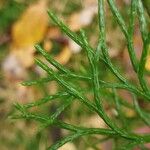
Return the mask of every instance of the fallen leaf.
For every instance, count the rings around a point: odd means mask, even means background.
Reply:
[[[12,27],[12,47],[17,48],[28,47],[37,43],[41,41],[44,37],[47,29],[48,23],[48,16],[46,12],[47,8],[46,1],[40,0],[39,2],[32,5],[24,12],[20,18]]]
[[[11,51],[9,52],[16,56],[17,61],[19,61],[22,67],[27,68],[33,65],[34,61],[34,51],[35,53],[34,46],[35,44],[42,41],[43,40],[47,30],[48,24],[48,16],[46,12],[47,6],[45,1],[44,1],[41,0],[36,3],[31,5],[22,15],[18,21],[14,23],[14,24],[12,27],[12,41],[10,49]]]

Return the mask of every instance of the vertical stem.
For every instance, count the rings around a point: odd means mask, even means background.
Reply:
[[[135,23],[135,19],[137,12],[137,0],[132,0],[131,3],[130,13],[130,17],[129,30],[129,34],[131,38],[132,36],[132,44],[133,42],[134,29]]]
[[[125,117],[121,109],[121,107],[118,95],[117,96],[117,92],[115,88],[111,89],[113,90],[113,94],[116,107],[116,108],[118,115],[119,118],[121,122],[122,120],[122,124],[125,129],[127,129],[127,123],[125,119]]]
[[[137,2],[138,6],[138,14],[140,25],[140,30],[142,35],[143,43],[146,39],[148,34],[147,25],[146,19],[144,13],[144,8],[142,3],[141,0],[137,0],[138,4]]]
[[[107,125],[117,133],[125,137],[129,136],[126,134],[128,133],[126,133],[120,129],[118,127],[115,123],[112,122],[104,110],[103,106],[102,105],[102,101],[100,95],[100,88],[98,74],[98,60],[99,60],[98,58],[99,54],[97,50],[95,54],[94,53],[94,57],[91,53],[88,48],[88,43],[85,35],[82,29],[81,31],[81,35],[83,39],[81,40],[83,40],[85,45],[86,45],[86,50],[90,64],[92,70],[93,80],[93,85],[94,97],[97,109],[97,111],[96,111],[98,114],[104,121]]]
[[[93,88],[94,93],[94,97],[97,108],[102,111],[103,107],[102,106],[100,97],[99,92],[100,87],[99,84],[99,80],[98,76],[99,76],[98,66],[99,58],[99,54],[97,50],[96,53],[95,52],[93,56],[92,54],[88,48],[88,44],[87,39],[83,30],[80,31],[82,32],[80,32],[85,45],[86,45],[86,49],[85,49],[87,53],[88,59],[89,60],[92,72],[93,86],[94,90]]]
[[[114,74],[121,82],[125,83],[127,82],[125,78],[119,73],[112,63],[109,56],[108,49],[106,45],[106,33],[105,24],[104,9],[104,0],[98,0],[98,11],[99,27],[100,33],[99,37],[99,41],[97,51],[100,49],[101,49],[105,59],[109,67]]]
[[[125,23],[119,11],[114,2],[114,0],[107,0],[111,10],[117,21],[120,27],[126,38],[127,42],[128,51],[132,65],[135,72],[137,72],[138,66],[138,62],[134,49],[133,44],[131,40],[131,38],[129,34]]]
[[[101,49],[97,49],[95,54],[94,56],[94,60],[95,66],[93,68],[93,77],[94,89],[94,93],[96,105],[99,105],[96,107],[103,109],[101,110],[102,112],[102,116],[101,116],[104,121],[105,121],[107,125],[117,133],[125,137],[129,136],[127,135],[129,134],[125,132],[119,128],[118,127],[115,123],[113,123],[104,110],[102,105],[100,104],[99,103],[100,97],[99,92],[100,86],[98,80],[99,80],[98,77],[98,67],[97,63],[98,65],[99,55],[99,50]],[[105,24],[104,7],[104,0],[98,0],[98,7],[99,23],[99,28],[100,32],[99,41],[98,47],[103,47],[105,48],[106,46],[106,41]],[[109,55],[107,49],[102,49],[106,51],[106,58],[107,56],[108,60],[110,60]]]
[[[141,33],[143,42],[143,49],[142,54],[141,56],[139,65],[138,70],[138,76],[140,84],[142,88],[145,93],[149,93],[149,88],[147,86],[146,82],[144,78],[144,73],[146,60],[148,53],[149,44],[150,40],[149,41],[150,35],[148,35],[147,25],[145,17],[144,12],[143,4],[142,4],[141,0],[138,0],[138,15],[139,13],[138,17],[139,15],[140,29]]]
[[[148,53],[148,52],[150,41],[149,37],[150,39],[150,33],[146,41],[144,42],[143,49],[139,65],[138,74],[139,81],[142,88],[145,93],[149,93],[149,89],[145,80],[144,75],[145,65]]]

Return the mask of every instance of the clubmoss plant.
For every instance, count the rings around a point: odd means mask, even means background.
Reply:
[[[101,90],[105,90],[107,94],[105,95],[113,95],[113,102],[119,115],[119,120],[122,124],[126,125],[126,119],[123,112],[122,107],[126,107],[132,109],[136,112],[140,119],[148,126],[150,126],[150,113],[141,108],[136,97],[140,97],[144,101],[148,103],[150,102],[150,90],[145,79],[144,73],[146,60],[148,53],[148,49],[150,42],[150,33],[148,32],[146,19],[145,18],[143,5],[141,0],[131,0],[130,17],[129,21],[127,26],[114,1],[115,0],[107,0],[111,11],[125,37],[131,62],[133,69],[137,75],[139,82],[140,86],[132,83],[125,77],[120,72],[113,64],[108,53],[109,49],[106,43],[105,15],[104,4],[104,0],[98,0],[98,9],[99,31],[99,36],[98,45],[96,49],[92,48],[89,43],[85,32],[81,29],[79,35],[73,32],[52,12],[48,10],[48,13],[53,22],[67,35],[80,46],[86,52],[90,67],[87,71],[87,75],[83,74],[78,74],[69,70],[63,66],[53,59],[51,55],[38,45],[35,46],[36,50],[52,65],[57,68],[58,72],[55,71],[46,64],[39,59],[35,59],[37,65],[47,72],[48,77],[32,81],[28,81],[21,83],[25,86],[29,86],[34,85],[41,83],[48,83],[54,80],[58,82],[59,85],[63,87],[61,91],[54,95],[49,95],[37,101],[23,105],[18,103],[14,105],[20,113],[12,117],[16,119],[21,118],[35,120],[41,123],[43,129],[49,126],[56,126],[63,129],[70,131],[70,135],[63,138],[46,149],[49,150],[56,150],[60,147],[66,143],[83,136],[87,136],[96,134],[99,135],[104,135],[107,137],[114,139],[120,139],[124,142],[118,147],[115,149],[122,149],[127,150],[132,149],[137,146],[142,147],[147,143],[150,143],[150,134],[143,135],[136,134],[132,131],[119,126],[116,122],[109,117],[105,109],[103,104],[104,100],[101,94]],[[83,105],[87,106],[88,109],[98,114],[99,117],[107,124],[108,128],[89,128],[81,127],[66,123],[57,118],[67,107],[71,105],[75,101],[79,101]],[[56,111],[53,115],[49,116],[39,114],[29,111],[29,109],[36,106],[37,107],[49,102],[54,101],[59,99],[63,101],[62,105],[56,109]],[[142,54],[140,60],[138,60],[134,50],[133,39],[135,20],[137,16],[140,23],[140,29],[143,42],[143,47]],[[100,70],[99,65],[101,62],[105,64],[111,72],[118,80],[114,83],[115,82],[104,81],[99,78]],[[72,82],[67,78],[71,78],[77,81],[81,80],[82,81],[90,83],[94,86],[91,86],[94,97],[93,101],[89,99],[86,95],[85,89],[79,90],[77,87],[78,81],[76,84]],[[131,93],[133,100],[133,105],[124,100],[121,99],[117,93],[117,89],[123,89]]]

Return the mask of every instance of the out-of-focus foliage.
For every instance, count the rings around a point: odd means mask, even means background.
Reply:
[[[3,33],[5,33],[11,25],[20,15],[23,10],[24,10],[25,6],[23,3],[20,3],[14,0],[5,0],[7,1],[3,1],[2,4],[1,8],[0,9],[0,34]]]
[[[150,1],[148,0],[142,0],[145,7],[146,8],[149,15],[150,17]]]

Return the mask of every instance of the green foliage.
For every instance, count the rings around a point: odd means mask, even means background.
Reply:
[[[6,31],[7,31],[10,26],[19,16],[25,7],[24,8],[23,4],[19,3],[14,0],[7,0],[7,2],[4,2],[4,6],[0,9],[0,20],[2,20],[4,21],[0,21],[0,34],[5,32]]]
[[[134,70],[138,77],[140,86],[138,85],[133,85],[128,79],[123,76],[117,68],[113,65],[111,60],[109,56],[108,49],[106,42],[105,15],[104,4],[104,0],[98,0],[98,8],[99,30],[99,40],[98,45],[96,49],[92,48],[88,42],[85,32],[82,29],[79,34],[73,32],[60,20],[55,16],[55,14],[49,11],[48,13],[53,22],[67,35],[85,50],[89,61],[89,69],[86,74],[78,74],[69,70],[60,64],[56,61],[43,49],[38,45],[35,46],[36,50],[52,65],[57,68],[58,72],[56,72],[51,68],[40,60],[35,58],[37,65],[47,72],[48,76],[47,78],[42,78],[37,80],[24,82],[22,85],[29,86],[44,83],[48,83],[52,81],[52,80],[57,81],[63,90],[54,95],[49,95],[35,102],[23,105],[15,104],[16,109],[21,113],[11,116],[16,119],[21,118],[34,120],[40,122],[42,129],[49,126],[56,126],[60,128],[65,129],[71,132],[71,134],[57,142],[48,148],[48,150],[55,150],[57,149],[66,143],[78,138],[82,136],[93,135],[93,134],[104,135],[107,137],[123,141],[122,147],[118,147],[115,149],[131,149],[136,146],[142,146],[146,143],[150,143],[150,135],[140,135],[135,133],[124,126],[128,122],[123,111],[122,112],[122,107],[130,108],[137,112],[138,117],[148,126],[150,126],[150,114],[146,111],[141,108],[136,98],[139,97],[143,100],[148,103],[150,102],[150,92],[149,88],[146,83],[144,76],[145,67],[145,63],[148,51],[148,47],[150,42],[150,33],[148,33],[146,21],[144,14],[143,6],[141,0],[132,0],[131,4],[130,15],[130,20],[127,26],[125,22],[114,2],[114,0],[107,0],[111,11],[125,37],[127,42],[128,50],[132,65]],[[100,118],[102,118],[109,128],[105,128],[107,129],[99,128],[88,128],[76,126],[61,121],[58,117],[67,107],[71,105],[75,101],[79,101],[81,105],[85,105],[89,110],[98,114]],[[134,48],[133,42],[134,24],[136,16],[138,16],[143,43],[143,49],[140,61],[137,59]],[[62,103],[51,116],[34,113],[30,111],[30,108],[37,106],[40,106],[44,104],[53,101],[60,100]],[[119,121],[123,126],[121,127],[113,120],[108,116],[104,108],[103,104],[104,102],[102,92],[104,90],[107,96],[111,96],[112,102],[116,107],[116,109],[119,115],[118,118]],[[99,67],[99,63],[103,62],[105,64],[114,76],[118,79],[116,83],[105,81],[99,79],[99,75],[101,70]],[[92,85],[91,87],[94,98],[94,100],[87,98],[85,89],[79,90],[78,86],[78,82],[74,83],[72,80],[67,80],[71,78],[77,81],[83,81]],[[117,89],[124,89],[129,92],[130,92],[133,97],[133,105],[123,100],[119,96],[117,93]]]

